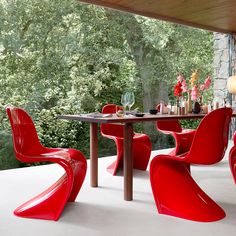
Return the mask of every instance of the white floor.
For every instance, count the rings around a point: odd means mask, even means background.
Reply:
[[[72,236],[76,235],[87,236],[109,236],[118,235],[122,236],[157,235],[166,235],[193,236],[198,235],[231,236],[236,234],[236,187],[231,176],[228,164],[228,153],[224,160],[217,165],[209,167],[202,167],[196,166],[192,167],[192,173],[195,179],[198,183],[217,203],[223,207],[226,213],[226,218],[220,221],[209,223],[200,223],[158,214],[156,208],[151,191],[148,172],[134,171],[134,200],[129,202],[123,200],[123,180],[122,176],[112,176],[104,170],[114,157],[99,158],[99,188],[91,188],[89,185],[89,170],[84,184],[79,194],[75,203],[68,203],[58,222],[51,221],[28,219],[16,217],[12,213],[15,208],[44,189],[56,180],[61,175],[62,171],[57,165],[51,165],[10,170],[0,171],[0,236],[46,236],[50,235],[61,236]],[[163,149],[162,153],[167,151]]]

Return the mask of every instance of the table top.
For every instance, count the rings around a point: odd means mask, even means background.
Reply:
[[[203,118],[206,114],[196,114],[190,113],[186,115],[178,115],[160,114],[152,115],[148,113],[144,113],[144,117],[128,116],[119,117],[115,114],[103,114],[99,113],[101,114],[85,114],[65,115],[60,115],[59,114],[58,119],[73,120],[83,121],[93,123],[130,123],[143,122],[161,120],[182,119],[199,119]]]

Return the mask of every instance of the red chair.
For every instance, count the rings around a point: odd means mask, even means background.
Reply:
[[[65,169],[65,172],[59,180],[43,192],[38,195],[17,208],[13,213],[17,216],[29,218],[34,218],[50,220],[58,220],[62,212],[66,202],[74,202],[85,178],[87,167],[87,163],[83,154],[79,151],[74,149],[54,148],[43,147],[39,141],[35,127],[31,118],[24,110],[19,108],[7,107],[6,110],[11,124],[15,154],[17,159],[22,162],[34,163],[35,162],[48,162],[57,163]]]
[[[174,120],[160,120],[156,122],[156,126],[157,130],[163,133],[168,135],[172,135],[175,141],[176,146],[170,154],[171,155],[180,155],[184,153],[188,152],[191,146],[192,142],[195,132],[195,130],[189,129],[183,129],[181,126],[181,125],[177,119],[172,119]],[[160,105],[159,103],[156,107],[157,110],[160,111]]]
[[[151,162],[150,167],[150,179],[155,202],[159,213],[196,221],[207,222],[219,220],[225,217],[225,213],[197,184],[192,177],[188,168],[189,164],[194,164],[207,165],[214,164],[220,161],[223,157],[228,144],[228,139],[229,125],[232,114],[232,108],[220,108],[209,113],[201,122],[195,134],[190,150],[187,154],[182,156],[160,155],[156,156]]]
[[[115,142],[117,149],[117,160],[107,167],[107,171],[114,175],[116,174],[118,168],[123,166],[123,144],[124,140],[123,133],[123,125],[121,124],[101,124],[101,132],[102,136],[109,138],[115,141]],[[136,133],[134,133],[133,140],[133,168],[142,170],[146,170],[150,158],[151,150],[151,142],[148,136],[144,134]],[[108,104],[103,107],[102,112],[102,113],[106,114],[109,113],[116,113],[117,108],[118,106],[114,104]]]
[[[234,132],[234,145],[231,149],[229,155],[229,161],[231,172],[235,183],[236,185],[236,132]]]

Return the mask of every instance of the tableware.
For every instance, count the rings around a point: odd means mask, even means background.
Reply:
[[[151,114],[157,114],[157,109],[150,109],[149,112]]]
[[[132,92],[126,92],[125,97],[126,95],[127,103],[128,108],[129,106],[129,111],[130,111],[132,106],[134,105],[135,101],[134,93]]]
[[[84,114],[84,115],[89,117],[98,118],[103,118],[112,117],[112,114],[103,114],[99,112],[92,112],[94,113]]]
[[[124,115],[124,111],[122,110],[118,110],[116,113],[117,116],[119,117],[123,117]]]
[[[135,116],[138,117],[142,117],[146,114],[142,113],[135,113]]]
[[[125,93],[121,95],[121,103],[124,109],[124,113],[126,109],[126,107],[128,104],[127,93]]]

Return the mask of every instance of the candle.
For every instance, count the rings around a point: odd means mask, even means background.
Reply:
[[[174,110],[174,114],[177,115],[178,113],[178,108],[175,104],[175,106],[173,106]]]
[[[210,102],[208,105],[208,112],[209,114],[212,110],[212,107]]]
[[[213,111],[214,110],[219,108],[219,102],[218,101],[214,101],[213,107]]]
[[[186,114],[185,111],[185,107],[181,107],[180,110],[180,115],[185,115]]]
[[[170,109],[166,106],[164,106],[163,109],[163,114],[168,114],[169,110]]]
[[[208,107],[205,103],[202,108],[203,109],[203,113],[206,114],[208,113]]]

